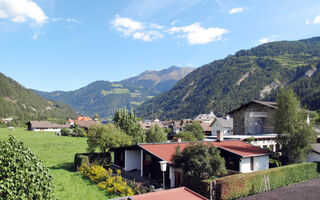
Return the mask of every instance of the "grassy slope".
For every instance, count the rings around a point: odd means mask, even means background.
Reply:
[[[71,137],[55,136],[54,133],[44,132],[33,132],[25,131],[21,129],[17,129],[10,133],[7,128],[0,128],[0,139],[3,140],[8,138],[9,134],[13,135],[23,141],[25,146],[30,147],[31,151],[35,152],[35,153],[50,170],[52,175],[53,175],[56,188],[56,196],[61,200],[69,200],[73,199],[78,200],[96,200],[109,199],[105,192],[101,190],[94,184],[87,180],[82,178],[77,172],[73,171],[73,166],[74,154],[80,152],[86,152],[86,148],[87,146],[85,138],[75,138]]]

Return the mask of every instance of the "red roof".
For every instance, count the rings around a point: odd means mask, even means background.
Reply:
[[[81,121],[89,121],[93,120],[89,117],[85,116],[81,115],[83,116],[79,116],[74,120]]]
[[[211,141],[203,142],[200,143],[206,143],[214,145],[214,146],[225,150],[241,156],[242,157],[249,157],[263,155],[270,153],[269,151],[255,146],[238,140],[228,140],[230,141],[214,142],[209,142]],[[179,146],[181,151],[192,142],[182,142],[180,143],[169,143],[147,144],[139,144],[139,146],[147,151],[163,160],[165,160],[169,163],[172,164],[171,159],[176,150],[176,147]]]
[[[129,199],[136,200],[181,200],[206,200],[208,199],[204,197],[189,189],[185,187],[181,187],[177,188],[171,189],[161,191],[148,193],[144,194],[131,196]]]

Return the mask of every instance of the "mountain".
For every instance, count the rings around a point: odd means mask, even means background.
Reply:
[[[218,115],[222,115],[244,103],[256,99],[272,99],[271,94],[277,92],[279,88],[285,86],[294,88],[301,99],[304,106],[308,107],[315,110],[320,108],[319,79],[320,57],[320,37],[317,37],[308,39],[296,41],[284,41],[267,43],[248,50],[241,50],[236,53],[225,58],[205,65],[195,70],[189,74],[170,90],[154,98],[149,100],[137,108],[136,113],[139,116],[145,118],[178,119],[185,118],[191,118],[201,113],[207,113],[211,111]]]
[[[76,114],[74,110],[70,107],[62,103],[46,100],[36,94],[31,90],[25,88],[15,81],[1,73],[0,74],[0,117],[18,117],[26,119],[38,119],[36,120],[52,118],[60,119],[64,119],[68,117],[74,117]]]
[[[181,67],[171,66],[170,68],[164,69],[160,71],[149,70],[142,73],[137,76],[121,81],[123,83],[130,83],[147,89],[151,89],[162,93],[169,90],[181,79],[194,70],[194,68],[185,68]]]
[[[101,117],[108,118],[112,117],[114,113],[117,109],[125,107],[129,109],[134,108],[141,104],[145,101],[170,89],[182,78],[186,76],[189,72],[193,71],[193,68],[183,68],[173,66],[169,68],[158,71],[146,71],[134,77],[118,82],[100,81],[96,81],[86,86],[74,91],[65,91],[43,92],[34,90],[35,92],[44,98],[65,103],[71,105],[78,113],[92,116],[96,113]]]

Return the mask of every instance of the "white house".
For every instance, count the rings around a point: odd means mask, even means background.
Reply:
[[[204,122],[211,123],[216,117],[212,111],[208,114],[200,114],[193,119],[196,121],[200,121]]]
[[[126,171],[137,170],[139,171],[141,176],[153,180],[162,180],[162,173],[160,169],[159,161],[166,161],[168,164],[165,174],[167,180],[166,185],[169,187],[177,187],[181,186],[181,180],[183,173],[181,169],[176,169],[173,164],[171,159],[175,152],[177,147],[180,146],[181,151],[192,142],[176,142],[172,143],[164,143],[144,144],[140,144],[132,146],[113,148],[109,150],[113,152],[113,165],[119,167]],[[267,169],[269,168],[269,156],[270,152],[266,150],[244,142],[236,140],[224,141],[220,138],[220,142],[215,141],[205,142],[206,144],[213,145],[219,149],[222,157],[226,160],[226,169],[237,171],[241,173],[245,173]]]
[[[320,143],[317,143],[312,145],[312,149],[308,156],[307,161],[310,162],[320,162]]]
[[[230,118],[228,115],[224,118],[215,118],[213,122],[211,124],[211,135],[214,136],[218,136],[216,135],[220,132],[224,134],[225,135],[232,135],[233,133],[233,118]]]
[[[28,126],[28,130],[31,131],[49,131],[58,132],[63,128],[69,128],[70,126],[71,125],[59,124],[55,124],[48,121],[30,121],[25,124]]]

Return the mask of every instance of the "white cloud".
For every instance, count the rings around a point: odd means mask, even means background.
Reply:
[[[0,0],[0,18],[3,18],[8,19],[14,22],[20,22],[18,23],[26,22],[28,18],[34,21],[36,25],[41,25],[45,23],[48,19],[48,18],[40,7],[35,3],[31,0]]]
[[[309,25],[310,23],[310,21],[308,19],[306,22],[306,25]]]
[[[112,23],[114,29],[115,29],[125,37],[131,37],[134,39],[149,42],[153,40],[162,38],[164,37],[162,33],[159,30],[163,29],[164,27],[160,25],[155,23],[151,23],[147,25],[145,23],[133,20],[129,18],[125,18],[121,17],[117,14],[114,19],[111,21],[111,25]]]
[[[230,14],[234,14],[243,12],[245,9],[246,8],[240,7],[238,8],[234,8],[230,9],[228,13]]]
[[[256,42],[260,44],[261,44],[275,41],[276,38],[280,36],[281,35],[272,35],[271,37],[267,37],[261,38],[261,39]]]
[[[144,32],[136,32],[133,34],[133,38],[135,39],[139,39],[145,41],[151,41],[156,39],[163,38],[163,36],[160,32],[156,31],[146,31]]]
[[[65,19],[58,17],[60,18],[52,18],[50,19],[54,22],[63,21]]]
[[[312,23],[315,24],[316,24],[320,23],[320,15],[317,15],[314,19]]]
[[[72,18],[67,18],[66,20],[67,22],[71,22],[81,24],[82,22],[76,19]]]
[[[39,36],[44,35],[45,35],[45,32],[41,31],[36,31],[38,32],[35,32],[32,38],[35,40],[37,40]]]
[[[151,23],[150,26],[151,29],[163,29],[164,27],[160,25],[155,23]]]
[[[206,29],[202,27],[201,27],[200,23],[195,23],[188,26],[180,27],[173,27],[168,30],[169,33],[173,34],[182,32],[182,35],[177,36],[181,38],[186,38],[189,44],[193,45],[194,44],[206,44],[214,41],[221,40],[222,35],[229,32],[228,30],[222,28],[218,28],[212,27]]]
[[[179,20],[175,20],[171,22],[170,25],[173,26],[178,22],[179,22]]]
[[[145,29],[145,25],[143,23],[136,21],[133,20],[129,18],[125,18],[121,17],[118,15],[116,15],[114,20],[111,21],[111,24],[112,22],[114,28],[118,31],[126,36],[128,36],[137,31],[138,30],[140,30]]]

